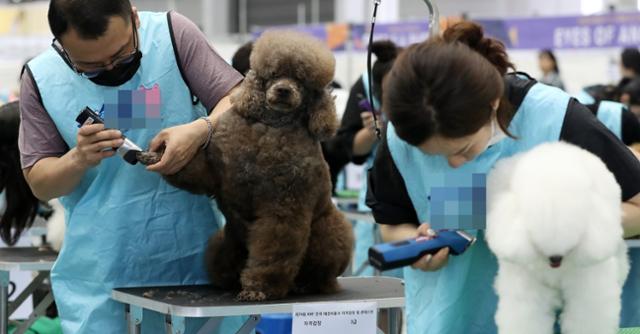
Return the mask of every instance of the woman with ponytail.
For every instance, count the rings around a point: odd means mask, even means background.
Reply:
[[[19,102],[15,101],[0,106],[0,238],[7,246],[14,246],[24,231],[29,229],[38,215],[47,221],[47,233],[46,240],[56,252],[61,250],[65,228],[64,221],[64,210],[58,200],[54,199],[48,202],[41,202],[35,197],[25,179],[22,172],[18,147],[18,134],[20,121],[19,110]]]
[[[467,178],[473,180],[473,174],[485,174],[500,160],[543,143],[562,140],[584,148],[602,159],[621,185],[624,216],[623,226],[626,238],[640,234],[640,164],[627,147],[596,119],[590,111],[559,89],[540,84],[524,73],[507,73],[513,67],[501,42],[485,37],[480,26],[470,22],[461,22],[447,29],[442,36],[409,47],[399,55],[384,81],[382,108],[389,121],[369,176],[367,200],[386,242],[431,235],[430,229],[449,227],[449,222],[431,212],[436,200],[431,188],[447,186],[445,175],[456,175],[456,181]],[[408,334],[481,334],[497,332],[494,317],[498,300],[492,287],[498,264],[486,245],[482,226],[475,225],[467,229],[476,229],[477,243],[461,255],[450,259],[446,248],[432,256],[428,255],[404,270]],[[640,312],[623,304],[622,324],[640,326]],[[633,303],[638,299],[628,295],[625,300]],[[638,291],[638,287],[633,287],[628,291]]]
[[[382,83],[384,78],[390,70],[400,50],[396,44],[389,40],[380,40],[372,43],[371,50],[376,59],[372,67],[371,76],[372,74],[371,88],[374,105],[372,109],[369,102],[369,80],[367,72],[363,73],[356,82],[352,85],[342,118],[340,127],[335,137],[322,144],[325,160],[329,163],[333,183],[335,188],[338,174],[349,162],[359,165],[365,165],[368,170],[372,165],[378,140],[376,132],[376,126],[381,129],[384,125],[383,117],[380,113],[380,103],[382,96]],[[377,225],[367,221],[356,220],[352,222],[355,239],[352,274],[358,276],[374,276],[374,269],[368,265],[368,249],[374,245],[380,233]],[[370,211],[365,202],[367,190],[367,185],[365,181],[359,191],[357,207],[358,211]],[[392,270],[381,273],[386,276],[402,277],[402,270]],[[377,116],[377,125],[374,121],[373,111]],[[381,322],[379,327],[386,328],[386,323]],[[386,319],[383,315],[382,319]]]
[[[341,118],[341,124],[335,137],[323,143],[325,158],[330,166],[334,187],[339,172],[350,162],[359,165],[365,164],[372,154],[376,140],[376,136],[372,112],[368,105],[368,87],[369,80],[366,72],[351,86],[346,106]],[[382,79],[390,70],[394,60],[399,52],[399,48],[391,41],[383,40],[372,43],[372,52],[376,58],[372,68],[373,82],[372,80],[373,100],[377,106],[376,111],[380,112],[380,102],[382,95]],[[382,125],[380,117],[378,117],[378,125]]]
[[[18,102],[11,102],[0,107],[0,237],[5,244],[12,246],[17,242],[23,230],[30,227],[38,212],[39,201],[34,195],[23,177],[18,148],[19,111]]]
[[[339,171],[349,162],[359,165],[365,164],[368,170],[373,163],[374,154],[377,141],[373,112],[377,113],[378,128],[383,126],[382,116],[380,112],[380,102],[382,95],[382,80],[390,70],[400,49],[390,40],[382,40],[372,43],[372,52],[376,58],[372,71],[373,111],[369,103],[369,80],[366,71],[351,88],[349,96],[337,135],[329,141],[324,143],[324,148],[332,148],[330,155],[325,154],[325,158],[330,157],[329,165],[340,163],[339,168],[332,167],[331,171]],[[354,221],[354,234],[356,238],[354,257],[354,274],[361,276],[370,276],[374,275],[373,268],[369,266],[363,267],[363,264],[368,263],[368,249],[375,243],[375,236],[379,233],[376,225],[365,221]],[[366,182],[360,190],[358,206],[358,211],[370,211],[365,202],[366,190]],[[402,272],[396,271],[385,275],[399,276]]]

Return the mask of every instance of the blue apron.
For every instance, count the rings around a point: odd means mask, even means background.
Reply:
[[[363,263],[368,262],[368,249],[377,242],[376,237],[380,233],[377,224],[371,222],[361,221],[353,221],[354,226],[355,246],[354,257],[355,269],[359,268]],[[357,209],[363,212],[370,212],[371,210],[366,204],[366,196],[368,187],[367,176],[369,170],[373,165],[378,145],[377,141],[372,148],[371,153],[365,163],[365,174],[364,178],[365,182],[363,182],[359,193]],[[365,72],[362,76],[362,80],[367,100],[370,96],[368,74]],[[402,277],[402,269],[397,269],[383,272],[381,273],[385,276]],[[374,272],[373,267],[367,266],[365,270],[360,273],[360,276],[373,276]],[[380,110],[380,102],[374,95],[373,100],[375,110]]]
[[[627,279],[623,288],[622,299],[622,306],[620,328],[636,327],[640,327],[640,248],[629,248],[630,270]],[[621,140],[622,135],[622,113],[625,106],[620,103],[609,101],[601,101],[597,113],[597,118],[611,131]]]
[[[590,105],[596,103],[595,99],[588,93],[583,89],[575,95],[575,97],[581,104],[586,105]]]
[[[622,138],[622,113],[625,106],[621,103],[610,101],[601,101],[598,107],[597,114],[597,118],[611,131],[616,135],[619,139]]]
[[[630,270],[622,292],[622,306],[620,328],[636,327],[640,327],[640,248],[629,248]],[[620,139],[622,136],[622,113],[624,105],[616,102],[606,101],[602,101],[599,106],[598,110],[597,117],[602,123]]]
[[[99,165],[88,170],[74,191],[60,199],[66,210],[66,232],[63,247],[51,271],[52,286],[65,333],[126,333],[124,305],[110,300],[113,287],[202,284],[209,282],[204,269],[203,255],[208,237],[218,229],[208,198],[194,195],[170,186],[156,173],[149,172],[141,165],[130,165],[118,156],[101,161]],[[187,123],[207,114],[202,104],[193,106],[190,92],[179,71],[172,45],[166,13],[141,13],[139,33],[143,56],[140,68],[130,81],[118,87],[108,87],[96,85],[74,73],[54,50],[50,49],[31,61],[29,65],[41,95],[43,104],[69,148],[75,147],[78,128],[75,122],[76,117],[86,105],[97,111],[106,103],[105,97],[117,96],[121,91],[160,88],[160,112],[163,128]],[[144,311],[142,333],[164,333],[164,319],[159,313]],[[121,129],[127,137],[142,147],[146,147],[160,129]],[[242,319],[232,318],[224,321],[219,333],[231,333],[240,326]],[[202,321],[187,321],[187,332],[195,331]]]
[[[497,297],[493,288],[493,281],[497,271],[497,260],[487,247],[483,230],[475,231],[478,239],[477,243],[462,255],[450,257],[447,266],[436,272],[423,272],[405,266],[404,275],[408,334],[484,334],[497,332],[494,316],[497,305]],[[455,169],[450,167],[445,157],[428,155],[398,138],[392,124],[388,124],[387,137],[390,153],[406,185],[408,193],[420,221],[429,222],[430,200],[431,187],[442,186],[436,183],[442,180],[443,172],[455,178],[455,174],[466,175],[473,173],[488,173],[498,160],[526,151],[542,143],[558,140],[570,97],[561,90],[541,84],[534,84],[526,95],[509,127],[509,131],[520,139],[506,138],[491,146],[475,159]],[[436,230],[445,226],[431,226]]]

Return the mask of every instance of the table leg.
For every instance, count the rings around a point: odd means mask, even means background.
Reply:
[[[387,308],[388,316],[388,334],[400,334],[399,324],[400,310],[401,309],[395,308],[389,308],[388,310]]]
[[[49,271],[41,271],[21,293],[8,305],[8,312],[9,316],[22,305],[27,298],[32,295],[34,291],[42,285],[45,279],[49,277]]]
[[[8,289],[10,281],[10,273],[7,271],[0,271],[0,334],[8,334],[8,297],[9,299]]]
[[[210,319],[201,327],[201,329],[196,333],[199,334],[207,334],[214,333],[215,331],[220,325],[223,319],[223,317],[215,317]]]
[[[50,291],[34,309],[33,312],[29,316],[29,318],[18,327],[14,334],[23,334],[27,332],[31,326],[39,317],[44,315],[48,306],[53,302],[53,295]]]
[[[183,317],[176,316],[170,315],[166,315],[166,326],[167,334],[184,334],[185,332],[185,318]]]
[[[250,315],[249,318],[243,325],[236,333],[237,334],[248,334],[255,329],[255,328],[260,321],[261,319],[261,315]]]
[[[141,331],[141,325],[143,316],[143,312],[142,308],[138,306],[126,305],[125,310],[127,323],[128,333],[131,334],[139,334]]]

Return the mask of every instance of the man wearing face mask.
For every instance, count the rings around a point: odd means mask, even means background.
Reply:
[[[167,184],[159,174],[172,174],[181,169],[206,142],[217,116],[230,107],[229,93],[243,77],[222,60],[193,23],[179,14],[139,12],[126,0],[51,0],[48,14],[49,24],[54,37],[51,48],[29,62],[22,80],[20,146],[23,172],[35,195],[43,201],[60,196],[67,213],[65,242],[51,273],[53,289],[65,333],[126,333],[124,307],[110,299],[112,288],[129,286],[203,284],[207,282],[202,256],[208,237],[218,229],[208,198],[187,193]],[[100,123],[78,127],[75,118],[87,106],[96,111],[105,110],[106,120],[113,105],[123,120],[137,113],[155,121],[154,126],[131,122],[110,130]],[[164,149],[163,160],[152,166],[131,165],[116,157],[113,149],[123,144],[123,134],[132,141],[153,151]],[[162,317],[155,312],[144,313],[142,333],[164,333]],[[226,319],[219,329],[220,333],[232,332],[239,327],[238,319]],[[199,324],[187,322],[187,332],[195,331]]]

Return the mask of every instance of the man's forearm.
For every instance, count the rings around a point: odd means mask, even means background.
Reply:
[[[41,159],[33,166],[23,171],[26,179],[34,195],[41,200],[46,201],[71,193],[80,182],[85,173],[86,169],[79,164],[75,157],[76,153],[75,148],[60,157],[52,157]]]

